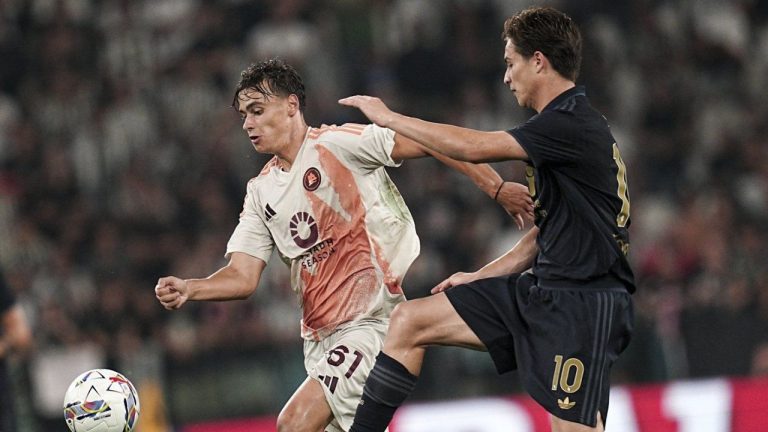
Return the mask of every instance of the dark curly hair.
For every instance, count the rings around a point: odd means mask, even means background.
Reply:
[[[233,108],[238,109],[238,102],[242,92],[247,89],[252,89],[266,96],[276,96],[286,97],[292,94],[296,95],[299,100],[299,108],[303,113],[306,105],[305,98],[305,88],[302,79],[298,73],[293,67],[282,60],[275,58],[252,64],[248,68],[241,72],[240,80],[236,88],[232,104]]]
[[[574,21],[564,13],[550,7],[534,7],[523,10],[505,21],[502,39],[512,41],[517,51],[525,58],[530,58],[537,50],[544,54],[557,72],[564,77],[575,82],[579,74],[582,55],[582,39],[580,31]]]

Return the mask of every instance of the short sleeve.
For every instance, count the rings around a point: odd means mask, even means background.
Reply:
[[[389,129],[378,126],[374,124],[368,124],[363,130],[357,143],[343,143],[339,142],[338,148],[349,160],[362,169],[367,170],[373,170],[383,166],[394,167],[400,166],[401,163],[396,162],[392,159],[391,155],[394,145],[394,138],[395,132]]]
[[[516,139],[525,150],[534,166],[539,167],[548,164],[554,165],[571,163],[581,158],[582,148],[579,144],[580,139],[579,130],[574,123],[576,119],[570,114],[556,111],[546,111],[531,118],[528,122],[507,131]]]
[[[274,242],[271,235],[258,211],[255,198],[256,192],[251,186],[252,182],[249,186],[244,202],[243,210],[240,215],[239,222],[232,234],[227,245],[226,256],[228,259],[233,252],[241,252],[268,262],[274,249]]]

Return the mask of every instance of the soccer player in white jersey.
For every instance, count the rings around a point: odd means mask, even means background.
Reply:
[[[241,218],[227,245],[228,264],[206,278],[185,280],[172,276],[160,278],[155,288],[157,298],[166,309],[178,309],[190,300],[230,300],[247,298],[255,291],[267,262],[275,249],[290,266],[292,287],[300,298],[302,310],[301,331],[308,377],[299,387],[278,416],[278,431],[348,431],[366,378],[382,345],[393,306],[405,300],[401,286],[405,273],[419,252],[419,242],[410,212],[383,167],[397,167],[402,160],[431,154],[416,142],[376,125],[347,124],[339,126],[308,127],[304,119],[305,95],[302,80],[291,66],[279,60],[266,60],[243,71],[232,103],[243,118],[243,127],[256,151],[275,155],[248,185]],[[525,186],[503,181],[490,166],[469,164],[435,156],[466,175],[521,222],[521,216],[532,217],[532,202]]]

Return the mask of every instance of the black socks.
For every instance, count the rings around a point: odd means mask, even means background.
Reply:
[[[404,401],[414,388],[418,377],[411,374],[401,363],[380,351],[373,369],[366,380],[361,401],[358,406],[353,424],[349,432],[383,432],[389,424],[396,410]]]

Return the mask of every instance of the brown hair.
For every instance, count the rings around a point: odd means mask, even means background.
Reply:
[[[255,64],[251,64],[246,70],[242,71],[240,80],[236,87],[232,106],[238,110],[238,99],[242,90],[252,89],[266,96],[276,96],[286,97],[291,94],[295,94],[299,101],[299,108],[303,112],[306,105],[305,98],[305,88],[301,77],[293,67],[280,59],[270,59]]]
[[[575,82],[579,74],[581,61],[582,39],[579,29],[573,20],[562,12],[550,7],[532,7],[524,10],[506,20],[504,24],[503,39],[508,39],[515,45],[517,52],[526,58],[530,58],[535,52],[539,51],[544,54],[557,72],[564,77]]]

